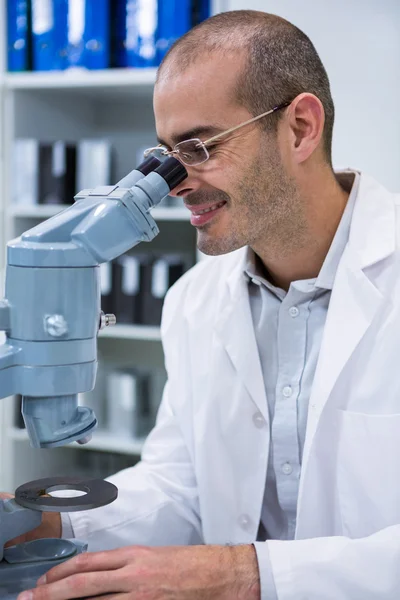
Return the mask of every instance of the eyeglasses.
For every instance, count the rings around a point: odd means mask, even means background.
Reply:
[[[170,152],[164,145],[160,144],[158,146],[150,148],[144,151],[144,157],[146,158],[151,154],[158,158],[166,156],[173,156],[179,160],[184,164],[188,166],[196,166],[202,164],[210,158],[209,150],[206,148],[215,141],[243,127],[290,105],[291,102],[286,102],[275,107],[266,112],[259,115],[214,136],[204,141],[197,138],[187,140],[177,143]]]

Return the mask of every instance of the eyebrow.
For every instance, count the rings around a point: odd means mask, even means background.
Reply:
[[[216,126],[208,125],[206,126],[198,126],[189,130],[182,132],[181,134],[172,136],[171,141],[173,145],[183,141],[202,136],[211,137],[225,130],[221,128]],[[161,138],[157,136],[157,139],[160,144],[170,147],[170,145]]]

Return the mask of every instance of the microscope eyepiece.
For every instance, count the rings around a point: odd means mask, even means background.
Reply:
[[[137,165],[136,170],[140,172],[145,176],[156,169],[162,163],[158,159],[153,156],[151,156],[144,160],[138,167]]]
[[[121,188],[130,188],[134,186],[139,180],[148,175],[156,169],[161,163],[156,157],[150,156],[124,177],[116,185]]]
[[[174,158],[170,157],[162,163],[159,167],[155,169],[155,173],[158,173],[165,181],[171,190],[181,183],[188,175],[187,171],[180,161]]]

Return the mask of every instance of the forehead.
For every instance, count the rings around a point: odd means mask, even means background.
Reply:
[[[239,105],[235,99],[235,87],[243,65],[243,58],[236,53],[232,54],[209,56],[197,61],[181,73],[178,59],[164,77],[162,74],[155,88],[154,97],[154,108],[157,132],[158,136],[166,141],[183,132],[199,126],[213,124],[222,128],[231,126],[233,117],[248,116],[248,111]]]

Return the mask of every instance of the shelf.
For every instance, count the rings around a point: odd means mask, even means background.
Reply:
[[[16,205],[9,208],[11,216],[22,218],[36,218],[43,219],[50,218],[68,207],[68,205],[34,205],[30,206]],[[190,213],[185,207],[157,207],[150,211],[153,217],[156,221],[190,221]]]
[[[125,339],[134,340],[157,341],[161,341],[161,336],[160,327],[154,326],[117,324],[117,325],[105,328],[99,332],[99,338]]]
[[[116,436],[100,430],[98,432],[94,432],[92,440],[88,444],[80,445],[74,442],[63,447],[67,448],[80,449],[95,451],[102,451],[119,453],[140,456],[144,444],[145,438],[135,440]],[[9,430],[8,435],[9,438],[14,441],[23,441],[28,442],[27,430],[14,427]]]
[[[4,79],[6,86],[10,89],[35,89],[78,88],[113,87],[117,85],[125,87],[147,85],[154,84],[157,70],[156,68],[146,68],[142,69],[128,68],[96,70],[89,70],[76,68],[63,71],[37,71],[21,73],[22,72],[14,73],[8,72],[4,74]]]
[[[110,69],[94,71],[82,69],[74,69],[63,71],[42,72],[8,73],[4,74],[4,84],[6,89],[13,90],[60,91],[71,93],[80,93],[94,98],[103,97],[118,97],[140,93],[142,91],[146,94],[153,89],[157,70],[153,68],[141,69],[127,68],[125,69]]]

